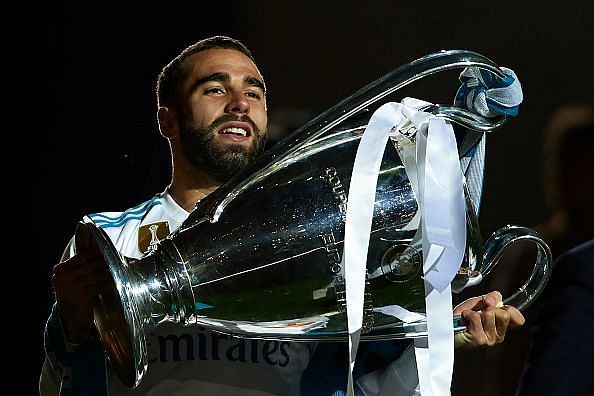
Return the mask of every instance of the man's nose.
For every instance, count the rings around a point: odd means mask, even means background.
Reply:
[[[226,106],[225,110],[227,113],[246,114],[249,112],[250,106],[248,99],[243,92],[239,91],[232,91],[231,94],[230,99]]]

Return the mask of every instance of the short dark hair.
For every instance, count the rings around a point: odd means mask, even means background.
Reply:
[[[186,48],[169,63],[162,70],[158,77],[156,89],[158,106],[170,106],[177,107],[178,103],[178,95],[181,82],[187,77],[187,71],[184,66],[186,59],[196,53],[210,49],[230,49],[238,51],[244,54],[255,64],[255,61],[249,49],[242,43],[238,40],[225,36],[214,36],[199,41]]]

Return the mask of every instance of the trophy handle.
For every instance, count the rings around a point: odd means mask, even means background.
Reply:
[[[468,67],[476,67],[488,71],[501,78],[506,76],[494,62],[480,54],[471,51],[459,50],[444,50],[424,56],[397,68],[362,88],[313,119],[283,139],[260,157],[251,166],[240,171],[230,180],[211,194],[205,208],[206,218],[194,219],[196,223],[207,221],[216,222],[226,207],[234,198],[279,169],[279,164],[293,157],[296,151],[305,145],[323,136],[345,120],[384,98],[390,94],[416,81],[431,75],[449,70]],[[475,131],[486,132],[499,128],[506,122],[507,116],[501,116],[494,119],[487,119],[463,109],[434,105],[427,109],[427,111]],[[195,225],[188,222],[187,227]]]
[[[503,303],[507,305],[511,305],[522,311],[526,309],[541,293],[550,278],[552,266],[552,255],[549,247],[540,237],[537,232],[529,228],[512,225],[508,225],[494,232],[490,237],[485,244],[482,259],[476,268],[483,278],[487,276],[497,264],[503,256],[507,249],[517,242],[528,240],[534,242],[537,247],[537,255],[535,264],[531,274],[523,285],[514,293],[510,296],[504,299]]]

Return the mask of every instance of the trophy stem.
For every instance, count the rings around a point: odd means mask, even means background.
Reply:
[[[175,248],[169,240],[165,240],[157,251],[142,259],[129,264],[125,262],[105,232],[89,219],[80,224],[76,235],[92,235],[96,246],[102,254],[113,279],[113,288],[106,290],[102,290],[94,307],[94,319],[101,341],[118,376],[126,386],[132,388],[138,385],[147,369],[148,363],[147,336],[157,324],[166,321],[186,324],[194,311],[194,300],[184,264],[175,253]]]
[[[174,244],[168,239],[161,241],[157,250],[148,256],[128,266],[131,284],[131,296],[147,326],[153,327],[162,322],[168,322],[188,324],[195,311],[194,306],[194,296],[186,268]]]

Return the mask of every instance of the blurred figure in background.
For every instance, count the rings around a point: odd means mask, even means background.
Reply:
[[[556,111],[548,125],[543,150],[543,186],[546,199],[551,212],[550,218],[535,228],[548,243],[555,258],[581,243],[594,237],[594,106],[584,105],[566,105]]]
[[[587,396],[594,395],[594,340],[592,336],[594,332],[594,239],[563,253],[555,263],[552,277],[541,299],[541,306],[533,330],[529,355],[516,395],[521,396],[542,396],[566,394],[574,396]]]
[[[539,395],[556,395],[562,392],[573,395],[594,395],[594,345],[592,336],[594,332],[594,106],[580,105],[569,105],[561,108],[555,113],[548,126],[543,152],[544,156],[544,167],[543,172],[544,190],[551,213],[549,219],[538,226],[538,230],[550,246],[556,261],[551,279],[539,303],[540,308],[530,337],[530,351],[517,393],[522,396]]]
[[[267,147],[274,145],[285,137],[299,128],[315,117],[318,114],[312,109],[301,107],[293,107],[287,106],[269,110],[268,125],[268,134]]]
[[[594,238],[594,106],[583,104],[568,104],[558,108],[552,115],[544,130],[542,173],[543,190],[550,215],[542,222],[534,227],[550,247],[554,260],[569,250]],[[513,395],[519,382],[530,347],[533,325],[545,297],[541,295],[524,313],[526,325],[509,335],[507,342],[488,350],[456,351],[456,368],[452,393],[456,396],[471,396],[464,384],[471,377],[481,396],[506,396]],[[508,251],[494,274],[480,290],[501,290],[504,296],[508,296],[521,285],[531,272],[537,251],[532,243],[518,243]],[[547,375],[545,371],[537,373],[542,380]],[[554,271],[554,277],[561,277],[558,272]],[[522,396],[538,393],[521,393]],[[540,321],[546,322],[546,317],[541,317]],[[582,300],[581,305],[588,306],[586,302]],[[551,379],[557,380],[559,376],[555,375]],[[553,278],[550,283],[559,282]],[[552,293],[547,289],[546,296]],[[567,354],[573,353],[565,348]]]

